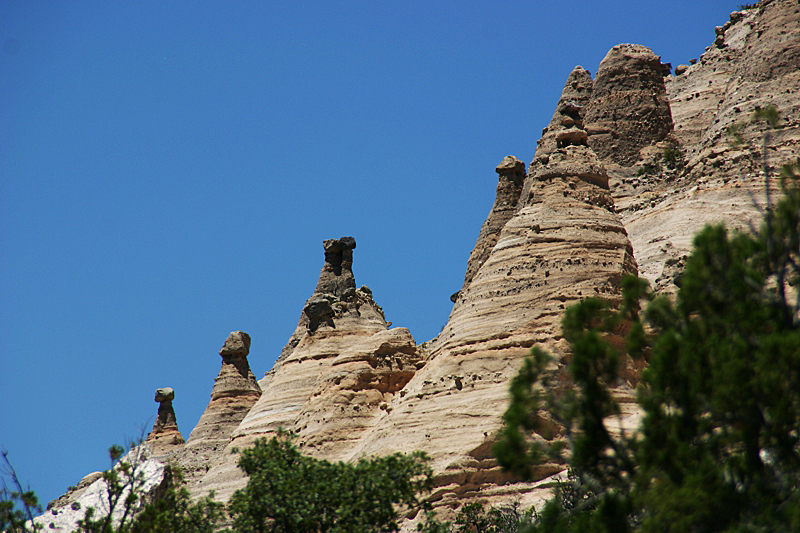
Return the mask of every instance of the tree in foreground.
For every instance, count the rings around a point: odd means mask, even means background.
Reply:
[[[632,278],[625,281],[623,303],[618,310],[599,300],[585,300],[568,310],[563,323],[564,336],[572,344],[573,356],[570,369],[576,387],[560,395],[547,392],[547,356],[537,350],[512,384],[512,402],[505,416],[506,428],[495,450],[501,463],[524,476],[544,454],[561,454],[558,449],[545,450],[530,443],[526,436],[536,425],[535,410],[548,408],[565,429],[568,453],[561,456],[569,463],[573,482],[565,482],[541,512],[530,531],[643,531],[647,532],[800,531],[800,219],[800,162],[784,166],[781,176],[782,199],[764,208],[762,228],[752,233],[729,232],[722,226],[708,227],[697,235],[674,301],[651,294],[645,281]],[[628,326],[626,350],[630,356],[647,358],[650,366],[644,371],[637,399],[645,415],[637,435],[613,437],[605,422],[620,410],[608,390],[618,378],[616,367],[621,355],[603,339],[623,322]]]
[[[8,458],[8,452],[4,450],[0,453],[3,461],[0,469],[2,484],[0,488],[0,531],[10,533],[26,533],[41,530],[33,522],[33,517],[41,513],[41,507],[33,490],[23,488],[15,470]],[[6,478],[11,485],[9,488]]]
[[[363,459],[356,463],[333,463],[304,456],[293,444],[288,433],[281,432],[270,440],[260,438],[254,446],[243,451],[238,464],[249,477],[247,486],[234,494],[229,504],[234,533],[344,533],[389,532],[398,531],[399,512],[420,510],[427,506],[419,496],[432,488],[431,472],[425,453],[419,452],[408,455],[397,454],[371,459]]]

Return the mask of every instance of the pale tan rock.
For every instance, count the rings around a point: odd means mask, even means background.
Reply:
[[[590,72],[580,66],[576,66],[570,74],[565,85],[553,116],[548,126],[543,130],[541,139],[537,143],[536,155],[540,158],[546,157],[557,148],[572,144],[587,145],[588,133],[585,128],[584,119],[586,107],[591,98],[593,83]]]
[[[663,79],[666,71],[658,56],[645,46],[630,44],[620,44],[611,49],[601,63],[594,81],[591,99],[586,107],[585,120],[588,129],[596,133],[589,137],[588,142],[600,159],[608,159],[622,165],[631,165],[639,159],[642,148],[665,138],[672,129],[673,124]]]
[[[251,341],[247,332],[235,331],[229,335],[219,353],[222,359],[222,364],[211,394],[211,400],[183,448],[173,456],[182,469],[188,489],[192,495],[197,493],[197,484],[230,441],[231,434],[261,396],[261,389],[247,362]]]
[[[496,167],[496,171],[499,176],[495,202],[479,234],[478,240],[468,262],[465,278],[462,290],[469,284],[495,245],[499,234],[505,224],[515,213],[525,177],[525,163],[510,154]],[[455,302],[457,294],[451,299]]]
[[[233,434],[231,442],[201,481],[197,492],[203,494],[213,491],[223,502],[247,482],[236,465],[238,455],[231,453],[235,448],[242,449],[252,445],[257,438],[271,436],[281,427],[299,433],[299,442],[307,453],[322,454],[329,459],[346,457],[360,434],[382,415],[393,395],[410,379],[421,359],[411,336],[406,329],[389,330],[381,308],[375,302],[368,287],[356,290],[352,270],[354,239],[349,237],[324,242],[325,261],[316,289],[305,305],[298,326],[274,367],[259,383],[264,392]]]
[[[167,387],[157,389],[155,395],[155,400],[159,405],[156,421],[152,430],[147,437],[146,442],[150,449],[156,457],[161,457],[181,447],[185,441],[178,428],[175,412],[172,404],[175,394],[172,388]]]
[[[500,164],[497,198],[478,239],[447,325],[437,338],[419,348],[405,329],[391,329],[367,287],[357,290],[352,272],[354,238],[325,240],[325,261],[316,289],[303,308],[298,325],[273,369],[259,382],[263,393],[248,395],[249,377],[219,374],[220,391],[237,390],[255,402],[235,429],[224,420],[202,419],[185,448],[195,441],[217,446],[202,459],[208,471],[191,491],[196,496],[214,490],[222,501],[246,483],[231,451],[272,435],[280,426],[295,431],[305,453],[334,461],[422,449],[431,455],[437,483],[431,499],[444,514],[471,500],[497,505],[518,498],[524,505],[542,502],[565,466],[553,463],[541,464],[534,483],[521,483],[501,470],[490,453],[508,402],[508,386],[532,346],[540,346],[556,356],[549,368],[555,384],[568,387],[569,348],[559,326],[565,307],[591,295],[618,302],[621,277],[637,270],[663,291],[673,290],[693,235],[708,221],[742,227],[759,216],[747,188],[758,198],[765,184],[760,173],[759,127],[749,124],[743,132],[749,147],[733,149],[727,143],[726,127],[750,116],[754,107],[774,103],[783,113],[781,126],[768,141],[771,165],[798,157],[800,75],[796,67],[800,26],[796,4],[788,0],[765,0],[756,11],[735,12],[718,33],[717,43],[676,77],[667,77],[666,66],[647,48],[636,45],[615,46],[601,63],[596,81],[581,66],[573,69],[524,179],[524,164],[511,155]],[[633,432],[641,418],[634,391],[641,367],[627,360],[622,379],[612,390],[623,412],[608,424],[616,434]],[[542,441],[560,438],[559,427],[542,412],[542,430],[530,438]],[[240,397],[216,391],[211,402],[231,402]],[[244,348],[244,338],[231,340],[230,357]],[[665,168],[668,152],[684,155],[672,168]],[[657,163],[661,170],[637,173]]]
[[[675,126],[673,134],[686,163],[680,172],[660,174],[649,179],[634,176],[621,169],[611,169],[615,200],[632,242],[641,272],[659,291],[675,292],[674,278],[681,273],[684,258],[690,253],[694,235],[707,224],[725,223],[726,227],[746,230],[760,223],[766,188],[761,145],[764,125],[749,123],[755,107],[777,106],[781,115],[780,128],[769,135],[768,142],[769,163],[773,169],[800,157],[800,61],[800,13],[792,0],[767,0],[756,9],[732,13],[730,21],[720,28],[726,46],[710,48],[680,76],[667,79],[666,84]],[[728,128],[735,124],[744,124],[741,134],[746,144],[734,147]],[[773,197],[779,196],[778,183],[775,179],[770,186]]]
[[[506,502],[532,490],[536,484],[521,484],[498,466],[491,453],[492,445],[502,425],[502,414],[508,404],[508,385],[533,346],[541,346],[556,356],[549,371],[563,383],[569,383],[565,367],[570,353],[560,334],[560,321],[566,306],[588,296],[600,296],[617,301],[623,275],[637,272],[631,247],[608,190],[606,170],[590,148],[584,145],[552,142],[565,127],[556,115],[531,165],[515,213],[500,230],[496,243],[469,283],[459,293],[448,323],[431,345],[427,363],[393,399],[386,413],[362,438],[349,459],[422,449],[431,455],[437,486],[430,498],[441,511],[475,499],[490,503]],[[563,470],[564,465],[547,463],[540,466],[536,477],[544,479]],[[631,382],[620,384],[618,396],[630,399],[637,375],[635,368],[630,374]],[[564,93],[573,92],[576,79],[587,87],[585,70],[573,71]],[[559,437],[555,432],[539,439]],[[534,501],[542,495],[529,495]]]

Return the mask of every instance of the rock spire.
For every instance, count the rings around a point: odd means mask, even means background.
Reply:
[[[363,434],[385,416],[395,395],[413,376],[422,360],[412,336],[405,328],[390,329],[381,309],[373,299],[371,290],[364,286],[356,290],[352,267],[355,238],[344,237],[323,241],[325,262],[315,290],[304,306],[296,329],[272,370],[259,382],[264,392],[234,433],[230,443],[218,461],[203,479],[198,490],[203,494],[213,490],[224,501],[245,482],[236,465],[237,456],[230,451],[249,447],[257,438],[271,435],[280,427],[295,431],[306,454],[321,455],[330,460],[347,459]]]
[[[464,283],[461,290],[467,287],[496,244],[499,234],[503,227],[516,211],[525,176],[525,163],[512,155],[505,157],[495,170],[499,176],[495,202],[480,232],[477,242],[468,262]],[[452,296],[453,302],[457,301],[458,292]]]
[[[242,331],[235,331],[230,333],[219,353],[223,362],[211,393],[211,400],[183,448],[176,458],[183,469],[188,488],[192,492],[196,484],[205,473],[208,465],[223,449],[228,443],[232,433],[261,395],[261,389],[249,366],[248,359],[251,341],[249,334]]]
[[[593,86],[591,99],[587,105],[584,118],[589,136],[588,143],[601,160],[609,160],[620,165],[630,166],[640,159],[640,149],[664,139],[674,128],[663,76],[669,75],[669,66],[662,64],[659,57],[645,46],[632,44],[620,44],[612,48],[601,62]]]
[[[172,404],[175,394],[172,388],[167,387],[157,389],[155,395],[155,400],[159,405],[156,421],[151,432],[145,441],[155,456],[162,456],[180,447],[185,441],[178,428],[175,412]]]

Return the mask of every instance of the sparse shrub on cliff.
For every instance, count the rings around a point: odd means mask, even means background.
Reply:
[[[474,502],[465,505],[460,509],[454,522],[440,522],[432,513],[428,514],[426,522],[419,524],[417,530],[422,533],[517,533],[522,531],[530,525],[533,519],[534,509],[523,510],[517,501],[505,506],[493,507],[486,509],[484,505],[478,502]]]
[[[684,162],[684,155],[682,151],[678,149],[674,148],[666,148],[662,153],[662,159],[666,167],[671,170],[677,169],[683,166]]]

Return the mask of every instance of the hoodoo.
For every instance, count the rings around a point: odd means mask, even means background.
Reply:
[[[183,468],[189,491],[194,491],[196,484],[206,472],[208,466],[222,451],[230,440],[230,436],[261,395],[261,389],[247,362],[251,342],[250,335],[241,331],[234,331],[229,335],[219,353],[222,359],[222,364],[211,394],[211,400],[183,448],[177,455],[177,462]]]
[[[625,44],[613,47],[602,61],[595,79],[581,66],[570,73],[551,120],[542,133],[531,164],[507,155],[495,169],[498,176],[496,199],[479,234],[446,326],[436,338],[418,347],[407,328],[391,328],[369,288],[356,285],[353,269],[355,238],[345,237],[323,241],[324,263],[314,291],[301,308],[298,324],[271,370],[257,383],[247,363],[251,339],[245,332],[232,332],[221,351],[222,365],[204,415],[183,446],[171,404],[173,391],[158,389],[159,416],[147,442],[161,458],[173,459],[184,469],[193,497],[213,492],[223,502],[246,483],[233,450],[250,447],[257,438],[272,436],[280,426],[296,433],[302,453],[333,461],[421,450],[431,455],[436,487],[429,498],[444,515],[467,502],[532,504],[550,494],[551,475],[564,471],[565,464],[541,463],[531,483],[522,483],[502,471],[490,452],[508,404],[508,386],[534,345],[555,356],[548,369],[552,386],[569,387],[570,348],[562,336],[561,323],[565,308],[588,296],[619,302],[622,277],[636,273],[648,279],[659,293],[670,293],[695,233],[709,222],[740,228],[757,219],[766,188],[761,147],[763,126],[747,122],[755,109],[775,105],[781,112],[779,124],[765,141],[769,165],[774,168],[800,157],[800,11],[795,0],[761,0],[756,8],[733,12],[699,60],[676,70],[675,76],[647,46]],[[634,429],[640,416],[633,394],[641,368],[628,359],[612,392],[621,404],[620,428]],[[559,426],[541,411],[542,432],[530,437],[542,442],[560,438]],[[740,123],[744,146],[729,144],[728,127]],[[71,500],[65,496],[55,505],[66,506]]]
[[[178,428],[175,412],[172,404],[175,394],[173,388],[157,388],[155,395],[155,400],[159,405],[156,421],[152,430],[146,439],[146,443],[150,448],[154,455],[159,457],[167,454],[183,445],[185,441]]]
[[[351,236],[323,241],[324,264],[314,291],[304,306],[297,327],[272,370],[259,383],[264,392],[234,433],[229,445],[203,479],[199,489],[203,494],[212,490],[224,501],[246,481],[236,466],[237,455],[231,453],[234,448],[242,449],[253,444],[256,438],[272,435],[280,427],[297,432],[300,444],[306,453],[322,455],[329,459],[345,459],[364,431],[385,415],[392,398],[407,382],[421,363],[414,340],[406,328],[390,329],[382,310],[373,299],[371,290],[364,286],[357,290],[352,269],[356,241]]]

